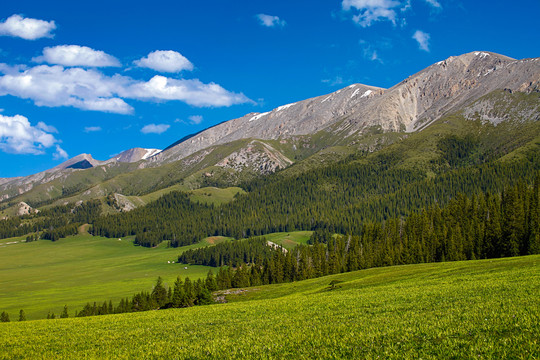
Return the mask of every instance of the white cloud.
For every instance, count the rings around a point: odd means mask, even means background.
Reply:
[[[251,101],[245,95],[229,92],[219,85],[214,83],[205,84],[197,79],[173,79],[158,75],[156,75],[147,82],[141,82],[135,83],[126,88],[120,95],[124,97],[138,99],[169,100],[178,100],[197,107],[209,107],[230,106],[236,104],[246,103]]]
[[[21,71],[17,69],[4,69],[4,76],[0,76],[0,95],[11,95],[26,99],[32,99],[36,105],[52,107],[67,106],[81,109],[126,114],[131,113],[134,109],[121,99],[115,96],[131,79],[117,75],[109,77],[95,70],[87,70],[79,68],[72,68],[66,69],[59,65],[52,66],[40,65],[29,69]]]
[[[328,84],[331,86],[342,85],[344,82],[343,78],[341,76],[337,76],[332,79],[324,79],[320,81],[327,84]]]
[[[52,107],[65,106],[88,110],[124,114],[130,114],[134,109],[123,100],[132,99],[151,101],[168,100],[178,100],[197,107],[218,107],[251,102],[245,95],[228,91],[219,85],[214,83],[206,84],[197,79],[173,79],[157,75],[146,82],[119,75],[107,76],[95,69],[67,68],[57,65],[52,66],[41,65],[30,68],[0,64],[0,83],[0,96],[10,95],[25,99],[32,99],[36,105]]]
[[[64,159],[64,160],[69,158],[69,157],[66,151],[62,149],[59,145],[56,145],[56,150],[54,154],[53,155],[53,159],[56,160]]]
[[[85,46],[71,45],[59,45],[61,46],[47,47],[43,50],[43,55],[32,59],[37,62],[45,62],[52,64],[67,66],[107,67],[116,67],[121,66],[120,62],[114,57],[99,50],[95,50]]]
[[[362,46],[363,56],[366,59],[383,63],[382,59],[379,56],[377,49],[388,49],[392,47],[390,43],[384,40],[378,42],[374,44],[371,44],[364,40],[360,40],[359,43]]]
[[[436,0],[425,0],[428,4],[438,9],[441,9],[442,7],[442,5]]]
[[[414,39],[418,42],[419,46],[420,49],[429,52],[429,42],[430,36],[429,34],[419,30],[417,30],[412,37]]]
[[[407,0],[403,6],[402,6],[400,10],[402,11],[400,12],[405,12],[411,9],[412,8],[411,1],[412,0]],[[425,1],[429,1],[431,0],[427,0]]]
[[[371,26],[373,22],[380,21],[391,21],[395,26],[397,15],[395,9],[401,5],[400,1],[388,0],[342,0],[342,8],[347,11],[349,11],[353,8],[360,12],[352,17],[354,21],[363,27],[367,27]]]
[[[58,133],[58,130],[53,126],[48,125],[41,121],[37,124],[36,128],[37,128],[46,132],[53,133]]]
[[[98,126],[88,126],[90,127],[86,127],[85,126],[84,131],[88,133],[91,132],[97,132],[102,130],[102,128]]]
[[[0,35],[18,37],[28,40],[33,40],[45,37],[49,38],[53,37],[52,31],[56,29],[55,21],[47,21],[30,18],[24,18],[19,15],[13,15],[3,22],[0,22]]]
[[[32,126],[27,118],[21,115],[9,116],[0,115],[0,150],[10,153],[21,154],[43,154],[45,148],[49,148],[57,143],[55,137],[40,128],[48,128],[47,124],[41,123],[36,126]]]
[[[199,115],[191,115],[193,116],[189,116],[188,118],[192,124],[200,124],[203,120],[203,116]]]
[[[261,25],[268,27],[282,27],[286,25],[285,21],[280,19],[278,16],[274,16],[265,14],[257,14],[256,16],[259,20]]]
[[[163,124],[149,124],[144,126],[141,130],[142,133],[147,134],[153,133],[156,134],[160,134],[168,130],[170,126],[171,125]]]
[[[193,70],[193,65],[188,59],[178,52],[169,50],[170,51],[155,51],[142,58],[138,60],[134,61],[135,65],[139,67],[148,68],[161,72],[173,73],[177,73],[183,70]]]

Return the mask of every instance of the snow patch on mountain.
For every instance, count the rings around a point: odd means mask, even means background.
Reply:
[[[263,112],[265,113],[261,113],[254,116],[249,119],[249,122],[255,121],[269,114],[269,112]]]
[[[372,90],[368,90],[360,97],[363,98],[367,97],[373,93],[373,92]]]
[[[146,150],[146,154],[143,155],[141,159],[144,160],[145,160],[161,152],[163,150],[157,149],[143,149]]]
[[[280,106],[274,110],[276,111],[276,112],[284,110],[289,108],[297,104],[295,103],[290,103],[292,104],[288,104]]]

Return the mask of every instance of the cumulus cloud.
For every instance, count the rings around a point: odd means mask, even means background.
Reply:
[[[374,22],[381,21],[390,21],[395,25],[397,16],[396,9],[402,4],[398,1],[392,0],[342,0],[342,8],[346,11],[351,11],[354,7],[358,12],[358,14],[353,16],[353,21],[364,27],[370,27]]]
[[[0,96],[10,95],[25,99],[32,99],[37,106],[57,107],[62,106],[73,107],[81,109],[122,114],[132,114],[134,109],[123,100],[134,99],[145,101],[176,100],[198,107],[218,107],[251,102],[245,95],[228,91],[219,85],[214,83],[206,84],[197,79],[173,79],[158,75],[147,81],[135,80],[129,77],[119,75],[107,76],[95,69],[65,68],[59,65],[40,65],[30,68],[0,64],[0,82]]]
[[[177,73],[184,70],[193,70],[193,65],[185,56],[175,51],[169,50],[167,51],[155,51],[138,60],[134,61],[134,64],[139,67],[148,68],[161,72],[173,73]]]
[[[278,16],[274,16],[265,14],[257,14],[255,17],[259,19],[261,25],[263,26],[270,27],[282,27],[286,25],[285,21],[280,19]]]
[[[45,149],[54,145],[58,142],[53,135],[43,130],[42,128],[49,128],[46,124],[41,123],[36,126],[32,126],[27,118],[21,115],[9,116],[0,115],[0,150],[10,153],[19,154],[43,154]]]
[[[418,42],[419,46],[420,49],[425,51],[427,52],[431,51],[429,49],[429,43],[430,35],[420,30],[418,30],[413,34],[412,38],[416,40]]]
[[[79,68],[72,68],[66,69],[59,65],[52,66],[40,65],[22,71],[15,68],[0,68],[5,75],[0,77],[0,95],[11,95],[21,98],[33,100],[36,105],[52,107],[65,106],[73,107],[85,110],[91,110],[124,114],[133,113],[133,108],[115,95],[122,91],[122,88],[133,80],[117,75],[109,77],[93,69],[88,70]]]
[[[43,55],[32,59],[37,62],[48,62],[46,63],[72,67],[73,66],[98,67],[116,67],[121,66],[120,62],[114,57],[102,51],[96,50],[85,46],[71,45],[59,45],[61,46],[47,47],[43,50]]]
[[[161,134],[168,130],[170,126],[171,125],[163,124],[149,124],[144,126],[140,131],[144,134],[151,134],[149,133],[157,134]]]
[[[50,38],[54,36],[52,33],[56,28],[55,21],[47,21],[30,18],[24,18],[19,15],[12,15],[3,22],[0,22],[0,35],[18,37],[28,40],[33,40],[45,37]]]
[[[199,115],[191,115],[193,116],[189,116],[188,118],[192,124],[200,124],[203,120],[203,116]]]
[[[251,101],[245,95],[229,92],[219,85],[214,83],[206,84],[197,79],[173,79],[157,75],[146,82],[137,82],[124,89],[120,96],[142,100],[146,99],[155,100],[178,100],[197,107],[209,107],[230,106],[236,104],[246,103]]]
[[[86,127],[85,126],[84,131],[88,133],[91,132],[97,132],[102,130],[102,128],[98,126],[88,126],[90,127]]]
[[[62,149],[59,145],[56,145],[56,150],[54,154],[53,155],[53,159],[55,160],[68,159],[69,157],[66,151]]]

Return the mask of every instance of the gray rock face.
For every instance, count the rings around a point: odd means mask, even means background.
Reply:
[[[351,107],[356,104],[363,106],[384,93],[384,89],[360,84],[353,84],[334,93],[302,101],[281,106],[268,112],[260,113],[251,113],[239,118],[231,120],[208,129],[189,139],[173,147],[166,150],[150,159],[149,165],[154,166],[180,159],[209,146],[228,143],[240,139],[251,138],[269,140],[301,135],[312,134],[325,129],[344,117],[351,112]]]
[[[216,164],[216,166],[241,171],[247,169],[253,172],[261,174],[269,174],[275,172],[277,168],[284,168],[292,164],[293,162],[270,145],[257,140],[252,140],[247,146],[240,149],[227,156],[222,160]]]
[[[455,57],[451,57],[435,64],[410,77],[388,90],[385,95],[367,107],[363,117],[377,118],[380,126],[385,130],[396,131],[404,128],[408,132],[420,130],[439,118],[464,106],[497,89],[510,89],[516,91],[528,92],[537,89],[540,82],[540,63],[538,59],[515,60],[504,56],[487,52],[474,52]],[[352,124],[353,129],[359,129]]]
[[[18,216],[27,215],[33,213],[38,213],[39,211],[40,210],[34,209],[24,202],[21,202],[17,204],[17,214]]]
[[[367,128],[377,127],[384,131],[402,131],[413,132],[421,129],[443,116],[464,106],[497,89],[509,89],[516,91],[528,92],[540,89],[540,58],[515,60],[505,56],[488,52],[473,52],[441,61],[411,76],[388,90],[359,84],[354,84],[330,94],[282,106],[265,113],[253,113],[226,122],[206,130],[187,140],[155,156],[148,162],[148,166],[155,166],[180,159],[209,146],[227,143],[238,139],[251,138],[267,140],[312,134],[322,130],[345,133],[345,136],[361,135]]]

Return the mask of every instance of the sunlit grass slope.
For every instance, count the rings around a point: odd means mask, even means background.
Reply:
[[[21,323],[0,324],[0,358],[90,358],[120,358],[228,359],[249,358],[264,359],[275,358],[306,359],[313,358],[336,359],[534,359],[539,357],[540,321],[540,255],[518,258],[402,266],[365,270],[295,283],[258,287],[235,297],[250,301],[189,308],[74,319],[43,320]],[[333,280],[343,281],[330,291],[328,285]]]
[[[311,231],[295,231],[293,232],[285,232],[275,233],[264,235],[264,238],[268,241],[272,242],[281,246],[286,249],[291,250],[295,247],[300,244],[306,244],[313,232]]]
[[[194,279],[205,277],[210,267],[189,265],[186,271],[183,265],[168,263],[176,260],[181,249],[167,248],[164,243],[160,247],[152,249],[134,246],[131,238],[111,239],[81,235],[53,242],[42,240],[36,242],[2,245],[18,239],[5,239],[0,241],[0,311],[7,311],[13,316],[23,309],[29,319],[45,318],[49,310],[59,315],[65,304],[72,311],[81,309],[89,301],[103,301],[111,299],[115,302],[136,292],[151,290],[158,276],[162,276],[167,284],[172,285],[178,275]],[[210,242],[204,240],[200,243],[182,249],[209,245],[217,241],[213,237]]]
[[[45,318],[50,311],[58,315],[66,304],[72,314],[82,308],[87,302],[111,300],[116,303],[123,297],[130,297],[137,292],[151,290],[158,276],[163,277],[165,284],[171,286],[178,275],[192,279],[205,278],[210,268],[217,274],[217,268],[194,265],[187,265],[174,264],[182,251],[199,247],[212,246],[232,239],[219,236],[209,237],[196,244],[179,248],[167,248],[165,242],[156,248],[151,249],[133,245],[133,238],[110,239],[83,234],[52,242],[45,240],[24,244],[25,237],[0,239],[0,311],[7,311],[13,318],[22,308],[29,319]],[[277,233],[266,235],[267,239],[289,249],[308,240],[311,234],[308,230],[285,233]]]

